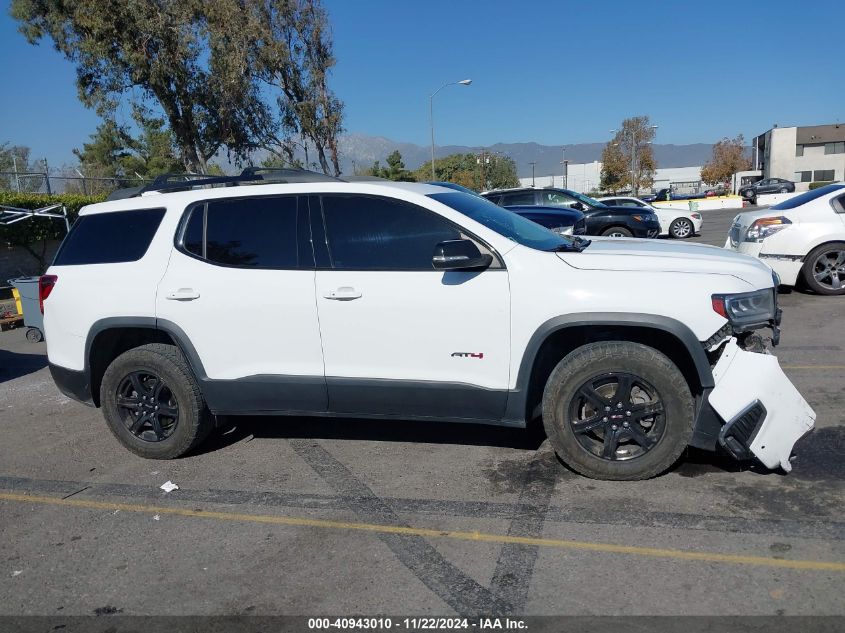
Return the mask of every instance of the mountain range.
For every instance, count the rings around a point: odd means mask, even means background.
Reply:
[[[342,172],[348,174],[369,168],[377,159],[383,166],[387,156],[395,150],[399,151],[407,169],[413,170],[430,160],[430,146],[422,146],[411,143],[395,141],[384,137],[358,134],[346,134],[339,139],[339,146]],[[497,143],[486,147],[457,145],[435,146],[435,156],[439,158],[453,153],[480,153],[482,149],[489,152],[505,154],[515,160],[519,177],[531,177],[531,162],[535,162],[535,175],[542,176],[560,173],[564,153],[563,146],[547,145],[531,142],[521,143]],[[711,158],[712,144],[697,143],[685,145],[665,144],[653,144],[654,152],[658,167],[663,168],[696,166],[705,164]],[[565,156],[570,164],[585,163],[599,160],[605,143],[585,143],[565,146]]]

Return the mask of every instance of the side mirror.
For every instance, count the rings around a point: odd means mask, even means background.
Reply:
[[[470,240],[449,240],[438,243],[435,247],[432,262],[434,268],[440,270],[467,270],[486,269],[493,263],[493,257],[488,254],[482,254],[474,242]]]
[[[572,208],[583,212],[586,208],[584,204],[579,201],[576,201],[570,205],[571,207]]]

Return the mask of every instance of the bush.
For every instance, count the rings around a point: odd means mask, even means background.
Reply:
[[[48,242],[63,239],[66,233],[65,223],[61,219],[45,218],[28,218],[11,225],[0,225],[0,243],[22,248],[37,261],[39,270],[43,271],[46,267],[45,255]],[[0,205],[26,209],[35,209],[61,203],[67,209],[69,222],[73,223],[83,206],[103,201],[106,196],[89,196],[77,194],[53,194],[0,192]]]
[[[833,181],[819,181],[815,182],[811,182],[809,185],[809,190],[813,190],[827,185],[832,184]]]

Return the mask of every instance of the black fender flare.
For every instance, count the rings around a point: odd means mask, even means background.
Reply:
[[[540,325],[530,339],[523,353],[518,372],[515,389],[510,391],[506,408],[505,419],[526,422],[526,407],[532,371],[540,348],[550,335],[565,329],[577,327],[594,326],[635,327],[656,329],[671,335],[681,342],[690,355],[703,390],[712,389],[715,385],[710,363],[703,345],[689,327],[677,320],[661,315],[638,313],[614,313],[597,312],[593,313],[576,313],[552,318]]]

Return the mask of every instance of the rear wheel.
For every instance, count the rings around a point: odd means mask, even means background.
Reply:
[[[600,342],[586,345],[574,351],[561,360],[548,379],[543,396],[543,422],[552,446],[567,465],[584,475],[598,479],[625,480],[645,479],[661,473],[674,463],[688,444],[693,432],[693,399],[687,383],[674,363],[659,351],[641,344],[628,342]]]
[[[149,344],[124,352],[110,364],[103,377],[100,393],[103,414],[110,429],[122,445],[139,456],[155,459],[171,459],[181,456],[202,442],[213,428],[212,421],[199,388],[184,357],[175,345]]]
[[[669,233],[673,238],[680,239],[690,238],[694,233],[694,228],[692,222],[686,218],[677,218],[670,224]]]
[[[808,287],[816,293],[824,295],[840,295],[845,294],[845,242],[834,242],[817,247],[806,257],[802,272],[802,276]]]
[[[602,236],[617,237],[632,237],[632,232],[628,229],[624,227],[610,227],[602,232]]]
[[[779,193],[787,193],[789,192],[788,188],[784,187],[782,187],[779,191]]]

